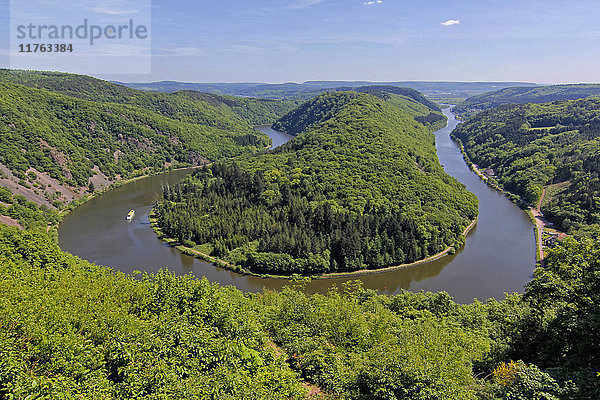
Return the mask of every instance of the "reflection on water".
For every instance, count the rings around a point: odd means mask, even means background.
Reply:
[[[255,126],[255,130],[256,129],[266,134],[271,138],[272,142],[271,150],[278,147],[287,142],[293,138],[293,136],[286,133],[281,132],[273,130],[270,125],[258,125],[260,126]]]
[[[398,293],[401,289],[437,291],[447,291],[458,301],[467,302],[476,297],[482,300],[492,297],[502,297],[503,292],[522,291],[523,285],[530,279],[535,263],[533,227],[525,214],[499,193],[490,189],[467,168],[458,149],[448,136],[457,123],[449,112],[445,111],[449,119],[449,126],[436,132],[438,156],[446,171],[467,186],[480,199],[480,213],[478,223],[468,236],[465,245],[457,254],[429,263],[402,270],[361,277],[365,287],[389,294]],[[61,248],[82,258],[129,273],[135,270],[155,272],[164,267],[179,275],[191,273],[225,285],[234,285],[245,291],[258,291],[264,288],[278,289],[287,284],[286,280],[259,278],[239,275],[185,255],[157,239],[148,222],[148,214],[163,185],[176,183],[191,171],[172,172],[139,180],[110,191],[84,204],[66,216],[59,229],[59,241]],[[334,284],[338,285],[350,279],[313,280],[306,288],[312,292],[324,292]],[[258,128],[272,137],[274,146],[280,145],[292,137],[265,127]],[[126,221],[125,217],[130,209],[135,209],[136,213],[133,221]]]

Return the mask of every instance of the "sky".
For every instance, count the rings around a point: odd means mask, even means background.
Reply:
[[[109,51],[97,44],[88,55],[100,71],[93,71],[93,75],[106,79],[143,82],[165,80],[196,82],[301,82],[309,80],[359,80],[382,81],[423,80],[454,81],[515,81],[545,83],[600,82],[600,1],[510,0],[240,0],[199,1],[169,0],[140,1],[136,0],[43,0],[50,9],[43,11],[31,0],[13,0],[13,11],[15,4],[28,15],[50,21],[68,17],[101,21],[125,20],[141,10],[150,10],[151,42],[147,41],[150,58],[149,68],[116,68],[118,63],[107,62]],[[10,2],[0,0],[0,23],[4,33],[0,41],[2,65],[9,68],[10,37],[15,34],[11,26]],[[74,57],[65,54],[63,70],[82,73],[82,64],[68,65]],[[132,43],[119,47],[121,53],[144,51],[144,47]],[[78,13],[63,11],[69,3],[80,5],[87,1],[87,8]]]

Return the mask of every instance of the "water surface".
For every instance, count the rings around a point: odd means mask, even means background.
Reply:
[[[459,302],[469,302],[475,297],[482,300],[492,297],[501,298],[504,292],[522,291],[524,284],[529,281],[535,265],[535,243],[532,225],[526,214],[501,194],[491,189],[467,168],[458,148],[448,136],[457,123],[450,111],[444,110],[450,121],[448,126],[436,132],[438,156],[447,173],[455,177],[480,199],[480,212],[478,224],[467,237],[466,244],[457,254],[426,264],[403,270],[361,277],[365,287],[375,289],[388,294],[397,293],[402,289],[436,291],[447,291]],[[149,225],[148,214],[163,185],[175,183],[191,172],[187,170],[172,172],[139,180],[110,191],[82,205],[67,215],[59,228],[59,241],[61,248],[84,259],[128,273],[138,270],[152,272],[165,268],[178,274],[190,273],[226,285],[234,285],[244,291],[259,291],[263,288],[278,289],[289,282],[278,279],[266,279],[239,275],[185,255],[157,239]],[[341,284],[349,279],[313,280],[307,288],[312,292],[323,292],[334,284]],[[273,148],[284,143],[292,137],[263,126],[256,128],[273,138]],[[125,217],[130,209],[137,210],[134,219],[126,222]]]
[[[255,126],[255,130],[256,129],[266,134],[271,138],[272,142],[271,150],[278,147],[292,139],[294,136],[288,134],[283,132],[277,131],[272,129],[270,125],[258,125],[260,126]]]

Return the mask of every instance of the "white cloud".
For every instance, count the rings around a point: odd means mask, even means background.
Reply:
[[[377,4],[381,4],[384,2],[381,0],[376,0],[374,1],[367,1],[363,3],[363,4],[368,6]]]
[[[292,4],[292,8],[304,8],[318,4],[323,2],[326,0],[303,0],[299,2],[293,5]]]
[[[460,20],[448,20],[446,21],[441,23],[441,25],[448,26],[460,24]]]
[[[111,9],[103,7],[95,7],[93,11],[99,14],[116,15],[134,14],[138,12],[134,10],[119,10]]]
[[[248,54],[253,55],[265,53],[266,49],[257,46],[242,44],[232,44],[234,45],[227,46],[219,50],[224,52],[244,54]]]
[[[170,43],[165,47],[157,47],[152,49],[152,56],[171,57],[178,57],[201,56],[205,57],[212,56],[213,54],[198,47],[190,46],[178,46],[174,43]]]

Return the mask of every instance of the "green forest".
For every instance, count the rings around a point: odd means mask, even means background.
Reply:
[[[464,120],[468,119],[480,112],[486,110],[505,104],[544,103],[555,101],[572,100],[600,96],[600,84],[569,84],[567,85],[535,86],[514,86],[491,92],[476,95],[468,98],[454,107],[453,112],[460,118]]]
[[[179,121],[236,130],[242,125],[247,129],[247,125],[270,124],[298,105],[300,101],[288,100],[275,100],[241,97],[225,96],[189,90],[183,90],[172,93],[151,92],[134,89],[88,76],[55,72],[0,70],[0,82],[17,84],[50,91],[89,101],[114,103],[132,106]]]
[[[590,399],[600,397],[598,380],[600,344],[598,340],[600,292],[600,245],[588,239],[569,239],[550,252],[545,269],[538,269],[523,295],[511,294],[501,301],[491,300],[460,305],[445,293],[402,293],[392,296],[378,295],[375,291],[363,289],[357,280],[323,294],[306,295],[301,281],[279,292],[267,291],[244,294],[232,287],[223,287],[189,276],[177,277],[166,272],[150,275],[128,276],[79,259],[61,251],[51,236],[43,231],[22,231],[0,225],[0,398],[191,399],[302,399],[315,387],[323,399]]]
[[[283,290],[248,293],[189,275],[177,276],[167,271],[127,275],[61,251],[53,225],[60,220],[58,212],[0,186],[0,213],[19,222],[24,229],[0,225],[0,399],[282,399],[391,400],[395,399],[552,400],[600,399],[600,243],[593,232],[600,233],[598,179],[600,99],[590,99],[542,104],[506,105],[479,114],[454,131],[471,160],[495,171],[494,183],[535,203],[547,188],[542,211],[574,234],[551,249],[522,294],[505,294],[505,298],[458,304],[446,292],[382,295],[354,280],[320,294],[309,294],[305,286],[309,278],[294,277]],[[478,201],[464,186],[444,173],[436,155],[433,131],[446,122],[436,105],[407,89],[374,87],[327,93],[301,104],[235,98],[191,92],[149,94],[91,78],[68,74],[4,71],[0,71],[0,161],[26,185],[31,183],[30,168],[46,172],[65,184],[87,187],[94,164],[110,177],[126,176],[136,170],[214,161],[176,185],[164,187],[155,211],[164,232],[185,244],[259,274],[310,274],[381,267],[416,260],[465,243],[461,233],[478,212]],[[252,129],[252,124],[277,120],[277,127],[298,136],[275,150],[265,150],[269,138]]]
[[[537,204],[542,196],[543,190],[547,187],[547,197],[542,203],[542,210],[546,216],[564,230],[598,230],[600,221],[600,99],[587,99],[540,104],[506,105],[479,114],[457,127],[452,134],[462,142],[469,158],[482,169],[492,168],[495,176],[492,180],[505,189],[522,197],[531,203]],[[558,185],[559,190],[553,190],[547,185]]]
[[[335,91],[349,91],[369,94],[401,109],[412,117],[418,122],[434,130],[442,128],[446,123],[446,118],[441,112],[441,108],[414,89],[389,86],[363,86],[351,89],[343,87]],[[294,109],[273,124],[273,129],[296,135],[318,125],[331,117],[345,105],[343,97],[337,97],[333,95],[316,97]]]
[[[155,208],[158,223],[166,235],[249,271],[260,274],[289,275],[296,273],[314,275],[330,272],[372,269],[414,262],[463,243],[463,231],[478,214],[477,199],[458,182],[444,173],[435,153],[434,136],[428,128],[414,119],[433,112],[429,107],[411,99],[387,93],[390,101],[368,94],[351,91],[323,94],[305,103],[282,118],[275,126],[299,136],[272,152],[214,164],[199,171],[179,184],[164,188],[162,199]],[[438,111],[437,116],[446,119]]]
[[[86,76],[61,73],[0,70],[0,165],[7,168],[13,176],[1,171],[0,178],[12,180],[31,201],[50,208],[63,208],[72,198],[61,195],[59,186],[73,191],[75,199],[96,189],[91,178],[98,174],[109,183],[178,166],[200,165],[241,155],[262,152],[270,143],[268,136],[254,129],[252,125],[271,123],[297,105],[294,101],[265,100],[229,97],[195,92],[159,93],[144,92]],[[26,210],[15,211],[20,203],[12,203],[11,210],[0,209],[3,214],[23,216]],[[52,184],[38,177],[43,173],[53,180]]]
[[[255,131],[248,125],[232,120],[222,124],[204,125],[172,119],[134,107],[109,103],[86,101],[40,89],[34,89],[19,85],[0,83],[0,110],[3,120],[0,126],[0,162],[8,167],[22,180],[28,168],[33,167],[42,172],[48,172],[50,176],[73,186],[87,186],[95,164],[112,180],[118,174],[126,176],[128,172],[147,167],[161,168],[170,162],[196,164],[220,158],[226,158],[264,148],[269,142],[268,137]]]

